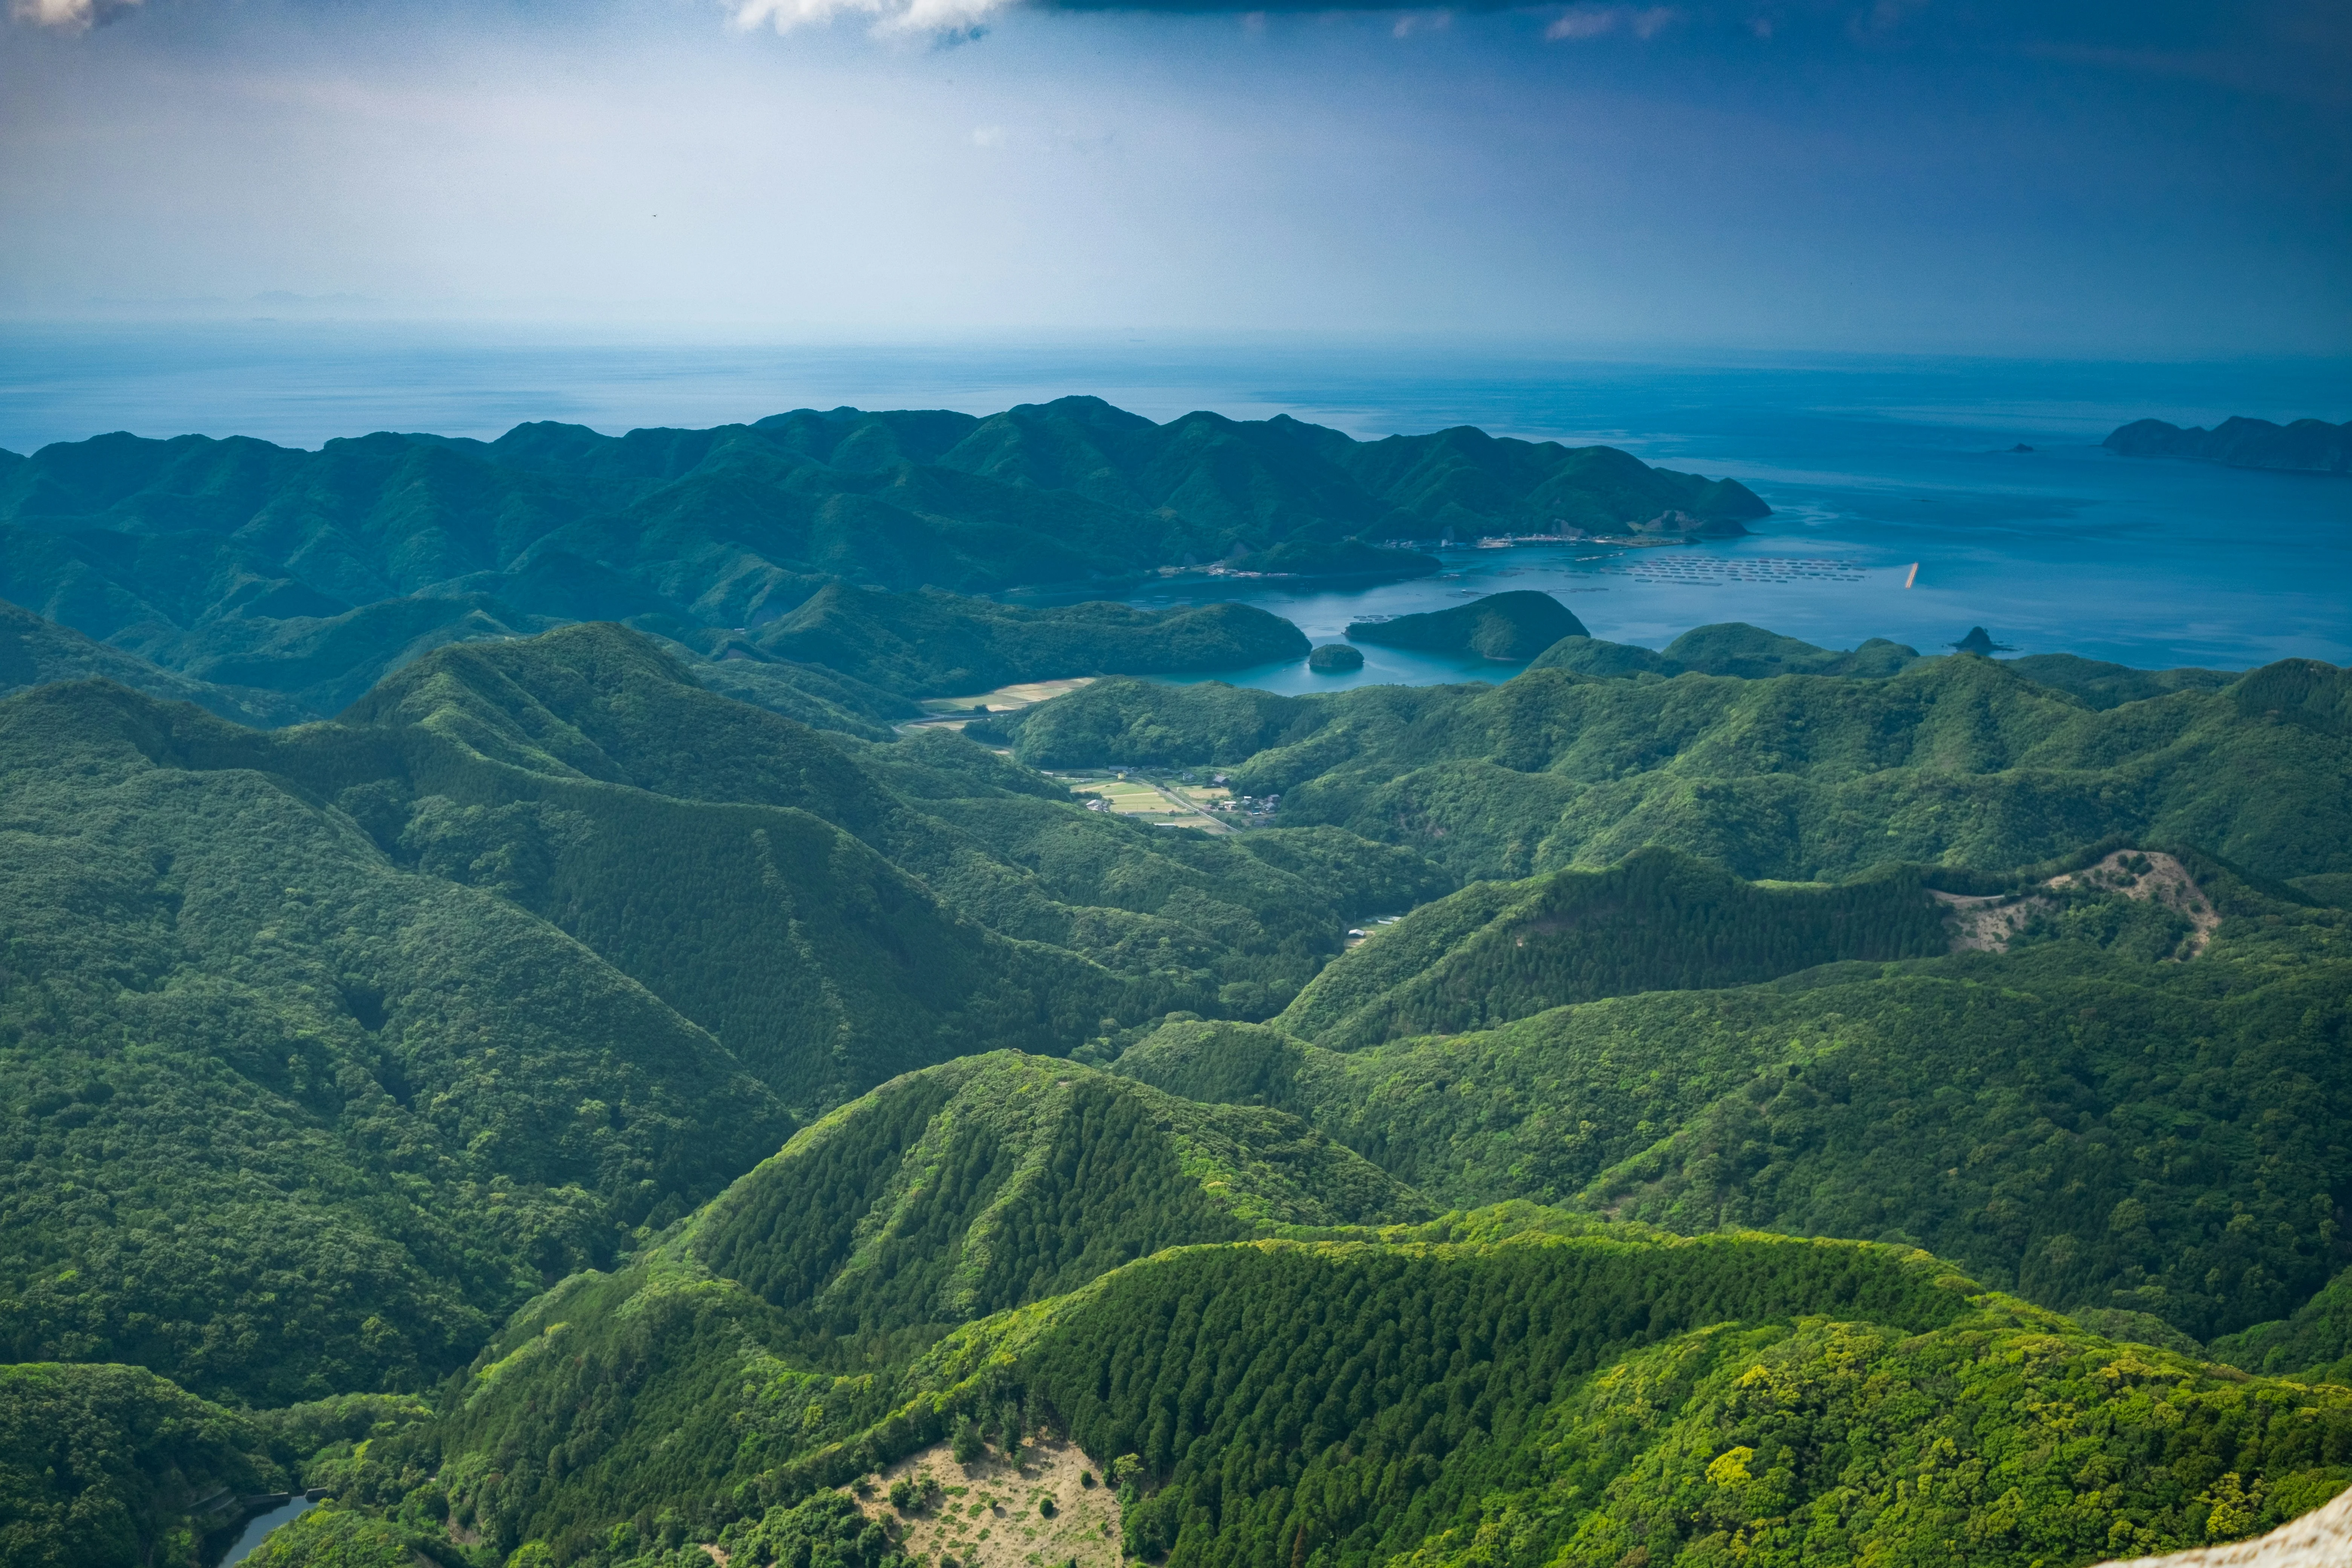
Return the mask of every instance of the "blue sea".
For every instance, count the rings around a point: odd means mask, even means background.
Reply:
[[[2019,653],[2063,651],[2138,666],[2240,668],[2293,655],[2352,664],[2352,480],[2112,457],[2098,443],[2114,426],[2146,416],[2207,425],[2228,416],[2352,418],[2352,363],[2315,360],[2169,364],[1751,353],[1604,354],[1478,345],[1104,337],[1053,342],[820,346],[261,321],[202,326],[0,328],[0,447],[21,452],[102,432],[243,434],[298,446],[385,428],[491,437],[522,420],[562,419],[605,430],[744,421],[795,406],[950,407],[977,413],[1084,392],[1161,420],[1201,407],[1247,419],[1286,413],[1368,437],[1473,424],[1497,435],[1615,446],[1665,467],[1741,479],[1775,509],[1747,540],[1636,552],[1556,546],[1448,552],[1444,575],[1360,592],[1294,592],[1276,583],[1202,582],[1139,592],[1141,605],[1239,597],[1290,617],[1320,642],[1357,617],[1430,609],[1507,587],[1552,591],[1599,637],[1659,647],[1693,625],[1741,620],[1834,647],[1884,636],[1931,652],[1980,626]],[[1498,676],[1509,671],[1370,649],[1362,673],[1333,679],[1291,666],[1227,675],[1279,690]]]

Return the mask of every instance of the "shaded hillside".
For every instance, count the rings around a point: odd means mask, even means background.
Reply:
[[[1939,955],[1951,945],[1942,910],[1914,876],[1896,875],[1843,886],[1759,887],[1668,850],[1650,848],[1602,871],[1564,870],[1521,883],[1477,883],[1381,928],[1319,973],[1275,1022],[1296,1036],[1335,1050],[1351,1050],[1404,1036],[1455,1033],[1498,1025],[1570,1003],[1641,991],[1716,988],[1763,980],[1839,960],[1880,960]]]
[[[2297,419],[2284,426],[2266,420],[2234,416],[2210,430],[2198,426],[2183,429],[2160,420],[2144,419],[2119,427],[2104,441],[2106,448],[2125,456],[2194,458],[2236,467],[2341,475],[2352,471],[2352,424],[2332,425],[2315,418]]]
[[[1680,636],[1662,652],[1578,636],[1571,637],[1544,650],[1529,665],[1530,669],[1555,668],[1599,678],[1629,678],[1649,673],[1667,678],[1687,672],[1760,679],[1785,674],[1817,674],[1874,679],[1894,675],[1920,657],[1915,649],[1880,638],[1870,638],[1851,651],[1830,650],[1739,622],[1700,626]]]
[[[604,1261],[772,1150],[794,1121],[903,1070],[1003,1043],[1058,1051],[1175,1006],[1261,1016],[1282,1005],[1374,900],[1412,901],[1443,886],[1417,858],[1323,829],[1184,842],[1070,805],[1058,787],[944,734],[875,750],[873,767],[792,721],[704,692],[644,637],[593,626],[531,641],[451,648],[415,664],[338,723],[260,733],[98,681],[47,686],[0,703],[0,764],[7,769],[0,895],[10,942],[0,981],[0,1089],[11,1161],[0,1226],[0,1342],[16,1360],[86,1355],[149,1364],[199,1390],[266,1400],[430,1382],[519,1298],[577,1267]]]
[[[636,1226],[683,1213],[790,1131],[790,1115],[717,1041],[588,949],[493,893],[391,865],[345,816],[253,770],[190,768],[172,758],[185,735],[252,736],[199,713],[96,682],[42,688],[0,703],[1,896],[9,943],[0,997],[0,1060],[9,1155],[0,1205],[0,1340],[9,1358],[135,1361],[203,1391],[267,1402],[434,1381],[513,1305],[573,1268],[613,1258]]]
[[[262,726],[299,721],[315,715],[278,693],[247,688],[222,687],[181,676],[0,601],[0,695],[53,682],[94,678],[108,679],[161,699],[193,702],[223,718]]]
[[[1005,605],[935,592],[903,596],[833,584],[755,635],[755,646],[783,659],[825,667],[884,689],[911,694],[961,695],[1025,680],[1138,671],[1183,672],[1234,668],[1306,658],[1308,642],[1293,624],[1255,607],[1233,603],[1149,612],[1107,602],[1043,609]]]
[[[1228,771],[1237,793],[1281,796],[1279,824],[1327,824],[1423,851],[1465,877],[1516,877],[1564,866],[1609,864],[1643,845],[1664,845],[1751,878],[1836,879],[1889,861],[2000,867],[2052,858],[2111,837],[2194,843],[2269,877],[2313,876],[2352,868],[2352,675],[2312,660],[2281,660],[2217,690],[2185,689],[2100,710],[1988,658],[1920,659],[1883,680],[1801,675],[1753,679],[1685,675],[1662,681],[1597,679],[1536,668],[1498,687],[1374,688],[1288,699],[1208,683],[1181,688],[1109,679],[1030,710],[1008,724],[1022,759],[1048,766],[1212,763]]]
[[[1160,426],[1087,397],[978,417],[942,412],[803,411],[706,431],[639,430],[611,438],[572,425],[522,425],[494,442],[375,433],[303,452],[247,438],[96,437],[0,466],[0,595],[91,637],[196,679],[283,692],[313,713],[333,712],[408,659],[446,644],[530,634],[567,621],[623,620],[712,654],[728,643],[764,658],[750,638],[836,580],[905,594],[928,586],[971,595],[1017,586],[1129,581],[1159,568],[1289,546],[1321,565],[1367,543],[1575,524],[1606,529],[1677,512],[1733,520],[1768,510],[1744,486],[1653,468],[1617,450],[1494,439],[1468,427],[1367,443],[1289,419],[1241,423],[1202,412]],[[1162,651],[1124,625],[1078,662],[1087,668],[1199,668],[1138,663]],[[1175,616],[1172,657],[1203,657],[1199,616]],[[920,655],[938,608],[888,628]],[[964,648],[920,668],[935,674],[982,668]],[[1001,626],[980,639],[1009,659]],[[1072,673],[1010,662],[1022,675]]]
[[[2341,1231],[2352,1179],[2337,1134],[2352,1110],[2345,916],[2273,902],[2215,880],[2227,910],[2221,938],[2193,963],[2150,961],[2074,936],[1898,966],[1842,963],[1769,985],[1625,997],[1558,1009],[1486,1031],[1329,1052],[1264,1026],[1173,1022],[1119,1058],[1115,1069],[1188,1097],[1287,1109],[1443,1204],[1528,1196],[1704,1233],[1723,1225],[1914,1241],[2049,1308],[2142,1310],[2200,1340],[2287,1315],[2352,1258]]]
[[[1514,591],[1489,595],[1444,610],[1349,624],[1346,633],[1349,640],[1459,657],[1475,657],[1505,662],[1526,661],[1564,637],[1586,636],[1582,624],[1549,594],[1532,591]]]

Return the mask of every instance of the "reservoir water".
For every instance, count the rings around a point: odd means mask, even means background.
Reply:
[[[257,1551],[269,1533],[319,1506],[318,1502],[298,1495],[286,1502],[249,1519],[220,1563],[218,1568],[233,1568]]]
[[[1734,353],[1638,359],[1499,349],[1259,341],[1241,344],[1105,339],[1054,344],[841,347],[614,341],[440,329],[256,321],[164,328],[0,328],[0,446],[17,451],[102,432],[247,434],[297,446],[384,427],[489,437],[525,419],[566,419],[606,430],[748,420],[794,406],[952,407],[976,413],[1083,392],[1162,420],[1198,407],[1245,418],[1286,413],[1368,437],[1469,424],[1499,435],[1618,446],[1654,464],[1743,479],[1775,509],[1746,540],[1634,552],[1549,546],[1447,552],[1445,575],[1361,591],[1304,590],[1276,582],[1178,578],[1134,593],[1140,605],[1239,597],[1291,618],[1320,642],[1358,616],[1428,609],[1508,587],[1552,591],[1599,637],[1659,647],[1694,625],[1740,619],[1835,647],[1882,636],[1932,652],[1979,624],[2020,652],[2065,651],[2145,667],[2242,668],[2292,655],[2352,663],[2352,479],[2113,457],[2097,445],[2114,426],[2144,416],[2208,425],[2228,416],[2352,418],[2352,365],[2339,360],[2147,364]],[[1506,676],[1512,667],[1451,663],[1369,647],[1363,671],[1334,679],[1292,666],[1226,676],[1283,689]]]

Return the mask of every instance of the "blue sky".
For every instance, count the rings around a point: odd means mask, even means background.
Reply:
[[[2193,356],[2352,351],[2352,8],[2334,0],[2208,5],[1858,0],[1360,11],[1105,8],[992,0],[582,0],[572,4],[317,0],[19,0],[0,54],[0,316],[20,319],[290,315],[594,323],[604,329],[920,339],[976,333],[1290,331],[1555,343]]]

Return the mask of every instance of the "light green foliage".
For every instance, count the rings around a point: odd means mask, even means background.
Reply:
[[[1986,868],[2037,862],[2116,835],[2195,845],[2271,877],[2339,871],[2352,854],[2352,733],[2345,674],[2301,660],[2265,668],[2222,691],[2184,690],[2099,711],[1990,659],[1958,657],[1919,660],[1884,680],[1794,675],[1756,680],[1690,675],[1657,681],[1594,679],[1536,668],[1499,687],[1378,688],[1301,698],[1106,681],[1031,710],[1017,721],[1017,754],[1045,766],[1215,761],[1243,794],[1280,794],[1283,825],[1327,824],[1419,849],[1465,877],[1519,877],[1561,866],[1605,866],[1648,844],[1717,861],[1740,875],[1802,880],[1845,876],[1891,860]]]
[[[1418,1218],[1427,1206],[1374,1168],[1277,1111],[1192,1105],[1075,1065],[1003,1054],[946,1064],[883,1087],[806,1130],[677,1234],[624,1272],[577,1279],[520,1315],[478,1359],[461,1399],[438,1429],[377,1445],[354,1493],[391,1502],[406,1494],[400,1467],[440,1471],[459,1521],[506,1545],[539,1536],[571,1552],[616,1517],[648,1519],[666,1500],[706,1520],[738,1491],[849,1477],[885,1461],[867,1431],[923,1391],[961,1382],[970,1371],[926,1372],[919,1352],[959,1325],[1080,1289],[1105,1271],[1171,1247],[1268,1234],[1281,1228]],[[948,1439],[955,1409],[926,1404],[894,1429]]]
[[[327,1504],[274,1530],[246,1561],[256,1568],[415,1568],[422,1561],[464,1562],[442,1533],[407,1528],[381,1518]]]
[[[1941,953],[1950,942],[1940,909],[1914,877],[1897,875],[1838,887],[1759,888],[1665,849],[1640,850],[1607,871],[1564,870],[1520,883],[1481,883],[1415,910],[1323,969],[1276,1021],[1281,1028],[1331,1049],[1347,1050],[1409,1035],[1448,1034],[1504,1023],[1564,1004],[1640,991],[1719,988],[1841,960],[1900,958]]]

